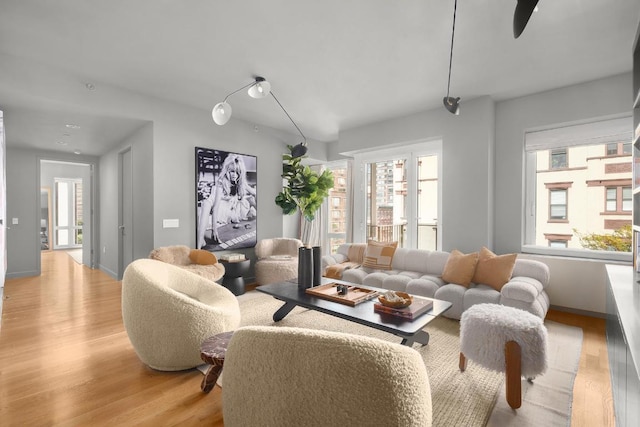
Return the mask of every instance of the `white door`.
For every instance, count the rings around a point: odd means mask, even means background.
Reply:
[[[82,247],[83,241],[83,201],[82,192],[83,184],[82,179],[56,178],[54,190],[54,214],[53,218],[54,224],[54,249],[61,249],[78,248]]]

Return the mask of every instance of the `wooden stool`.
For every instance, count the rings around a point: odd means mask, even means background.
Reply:
[[[211,365],[208,369],[201,383],[201,388],[203,392],[208,393],[213,389],[221,373],[223,366],[227,348],[234,331],[230,331],[212,336],[204,341],[201,346],[201,357],[203,361]]]
[[[460,330],[461,348],[459,366],[461,371],[465,371],[468,358],[489,369],[500,372],[505,372],[506,399],[511,408],[515,409],[520,407],[522,402],[521,391],[521,377],[524,376],[531,382],[534,377],[545,372],[547,368],[546,354],[547,338],[547,332],[541,318],[522,310],[497,304],[476,304],[465,311],[461,317]]]

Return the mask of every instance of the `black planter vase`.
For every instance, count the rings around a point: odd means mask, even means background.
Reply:
[[[313,262],[313,286],[317,286],[321,284],[322,272],[322,260],[321,262],[322,255],[322,251],[320,246],[315,246],[312,248]]]
[[[298,284],[299,288],[304,289],[309,288],[313,286],[313,248],[303,247],[298,248]]]

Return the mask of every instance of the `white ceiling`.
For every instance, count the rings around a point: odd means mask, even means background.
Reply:
[[[192,0],[188,1],[168,0],[2,0],[0,7],[0,52],[83,74],[97,86],[107,84],[209,110],[231,92],[250,82],[255,75],[262,75],[272,83],[272,89],[307,137],[320,141],[336,141],[339,131],[380,120],[441,107],[446,91],[454,0]],[[631,71],[631,48],[640,16],[639,0],[542,0],[521,37],[513,39],[512,24],[516,0],[460,0],[458,4],[450,95],[462,97],[461,114],[465,115],[464,101],[488,94],[497,101]],[[90,109],[68,107],[63,100],[48,106],[34,105],[28,98],[15,95],[0,97],[0,109],[5,110],[8,144],[69,151],[69,147],[54,143],[64,137],[64,123],[78,123],[87,142],[83,149],[84,154],[100,154],[142,123],[124,118],[93,116]],[[295,129],[272,99],[254,100],[240,92],[229,99],[235,117],[295,133]]]

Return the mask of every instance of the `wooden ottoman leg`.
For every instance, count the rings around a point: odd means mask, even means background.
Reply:
[[[462,352],[460,352],[459,365],[459,367],[460,371],[464,372],[466,369],[466,362],[467,364],[466,358]]]
[[[521,406],[521,349],[518,343],[514,341],[508,341],[505,345],[505,349],[506,395],[506,400],[511,408],[516,409]]]

